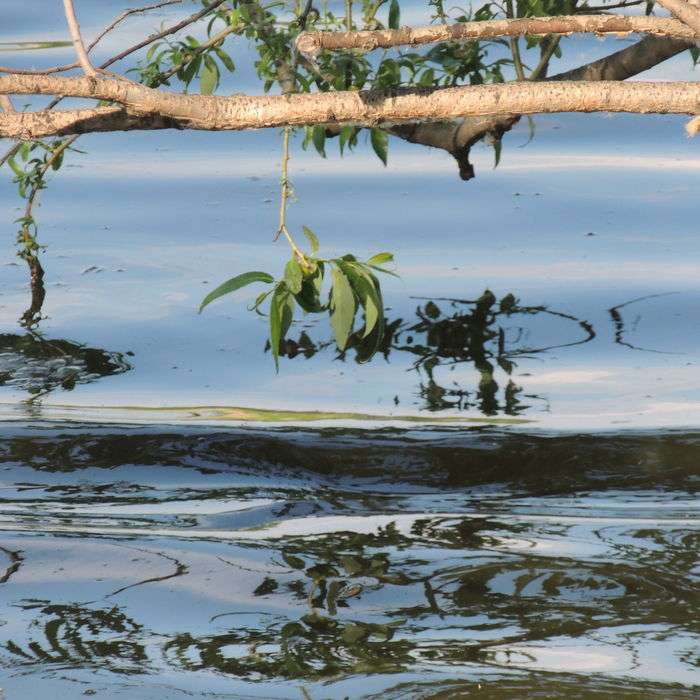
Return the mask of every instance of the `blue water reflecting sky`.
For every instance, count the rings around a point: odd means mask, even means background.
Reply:
[[[326,160],[295,145],[291,171],[298,200],[290,209],[291,226],[309,225],[321,237],[323,254],[395,251],[401,280],[385,280],[389,318],[413,319],[418,297],[475,299],[488,287],[499,297],[512,292],[527,306],[543,305],[592,324],[596,334],[590,342],[517,359],[512,379],[534,398],[525,414],[545,426],[697,425],[700,412],[700,301],[697,191],[700,180],[700,142],[685,138],[682,117],[552,115],[536,118],[537,134],[528,145],[528,125],[521,124],[505,137],[502,164],[494,171],[492,150],[482,145],[473,152],[478,179],[463,183],[449,155],[392,140],[388,168],[383,168],[366,143],[342,159],[331,142]],[[416,393],[419,380],[408,353],[393,352],[389,362],[378,356],[368,365],[336,361],[330,348],[309,358],[284,359],[278,377],[264,348],[266,323],[244,310],[256,291],[220,301],[200,316],[195,311],[203,295],[222,280],[247,269],[281,270],[288,253],[271,239],[277,225],[279,148],[277,131],[238,134],[164,132],[94,135],[80,140],[86,155],[73,155],[42,197],[38,214],[47,277],[44,334],[114,351],[133,351],[133,371],[44,397],[44,404],[176,406],[203,404],[415,414],[424,408]],[[14,256],[14,223],[21,203],[7,174],[0,182],[0,229],[0,333],[21,333],[16,321],[28,304],[27,271]],[[65,38],[56,3],[43,2],[39,26],[18,3],[7,3],[0,42]],[[523,347],[540,348],[578,340],[579,326],[560,317],[513,319],[511,337]],[[134,21],[106,42],[101,57],[184,11],[176,6]],[[86,34],[96,30],[127,4],[81,2]],[[602,43],[569,38],[563,68],[604,53]],[[247,48],[242,44],[235,54],[242,71],[224,91],[257,90]],[[642,78],[694,78],[688,56],[683,54]],[[446,371],[445,383],[474,388],[479,374],[467,363]],[[0,52],[0,64],[37,64],[39,53]],[[291,335],[306,329],[314,341],[329,339],[329,328],[301,321]],[[10,405],[26,398],[24,392],[2,386],[0,401]],[[61,49],[46,53],[47,64],[70,60],[70,54]],[[624,336],[608,310],[628,302],[620,311]]]

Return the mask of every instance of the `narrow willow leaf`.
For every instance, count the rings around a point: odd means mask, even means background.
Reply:
[[[400,25],[400,8],[398,0],[391,0],[389,12],[388,25],[390,29],[398,29]]]
[[[269,284],[273,282],[274,278],[266,272],[252,271],[237,276],[228,280],[220,285],[206,296],[202,302],[199,309],[199,313],[209,304],[220,297],[235,291],[254,282],[261,282]]]
[[[249,310],[255,311],[258,315],[262,316],[264,315],[260,310],[260,306],[265,300],[272,292],[272,290],[271,290],[260,293],[251,307],[249,307]]]
[[[279,371],[279,355],[281,332],[281,301],[279,291],[283,285],[278,284],[273,294],[271,301],[269,314],[270,336],[271,351],[276,370]]]
[[[269,318],[270,326],[270,340],[271,350],[275,365],[276,370],[279,371],[279,353],[281,344],[284,340],[293,320],[294,310],[294,300],[284,281],[277,284],[273,293],[270,308]]]
[[[287,293],[283,298],[282,303],[282,307],[280,335],[280,342],[284,341],[293,321],[294,316],[295,304],[294,296],[290,293]]]
[[[202,95],[210,95],[217,89],[219,82],[219,70],[213,58],[207,55],[204,59],[204,67],[200,76],[200,91]]]
[[[367,262],[368,265],[375,266],[390,262],[393,262],[394,258],[393,254],[387,252],[383,252],[375,255],[368,259]]]
[[[401,279],[399,275],[393,271],[379,266],[373,265],[368,265],[371,269],[384,274],[389,275],[398,279]]]
[[[295,298],[300,307],[307,313],[318,313],[326,310],[328,306],[321,303],[321,294],[324,271],[323,263],[318,262],[316,271],[310,276],[303,279],[301,292],[295,295]]]
[[[301,290],[302,286],[303,274],[300,266],[295,257],[289,260],[285,268],[284,279],[289,290],[294,294],[298,294]]]
[[[24,176],[24,172],[14,159],[15,158],[9,158],[7,161],[13,171],[18,178],[22,178]]]
[[[341,155],[343,155],[345,147],[350,144],[350,141],[353,135],[355,130],[355,126],[346,126],[341,128],[339,135],[339,147]]]
[[[338,348],[342,351],[346,348],[348,340],[352,330],[356,308],[356,303],[350,282],[342,270],[338,267],[334,267],[332,271],[332,287],[330,301],[330,318]]]
[[[500,162],[502,149],[502,143],[501,139],[496,139],[493,144],[494,152],[494,158],[495,160],[494,165],[494,169],[497,168]]]
[[[326,133],[325,127],[318,125],[313,127],[312,138],[315,147],[318,153],[324,158],[326,157],[325,147]]]
[[[383,309],[381,297],[378,291],[379,287],[376,279],[366,267],[359,263],[349,263],[345,262],[340,265],[347,276],[365,311],[365,326],[363,334],[363,338],[368,336],[376,326],[379,320],[383,315]]]
[[[319,241],[315,233],[311,229],[306,226],[303,226],[303,232],[310,244],[312,255],[319,251],[320,246]]]
[[[178,77],[180,77],[186,85],[189,85],[194,78],[198,73],[201,66],[202,61],[202,57],[200,55],[194,59],[181,72],[178,72]]]
[[[385,166],[387,165],[388,155],[388,135],[383,131],[379,129],[371,129],[370,134],[371,145],[376,155],[378,156]]]
[[[222,50],[221,48],[215,47],[215,51],[224,66],[231,72],[235,72],[235,65],[229,54]]]

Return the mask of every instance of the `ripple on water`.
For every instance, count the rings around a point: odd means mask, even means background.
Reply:
[[[0,446],[0,658],[7,691],[29,699],[60,691],[62,697],[82,697],[86,689],[111,697],[166,698],[206,691],[222,697],[299,697],[324,698],[483,697],[690,697],[697,679],[697,504],[694,492],[699,443],[697,435],[672,434],[545,438],[493,431],[439,431],[414,440],[411,433],[279,432],[164,433],[145,429],[80,432],[42,428],[31,434],[8,434]],[[553,454],[568,455],[545,473],[534,466]],[[640,468],[640,457],[653,461],[653,469]]]

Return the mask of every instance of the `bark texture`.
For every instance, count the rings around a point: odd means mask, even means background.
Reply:
[[[659,4],[665,8],[685,24],[692,29],[695,35],[696,39],[700,39],[700,7],[695,1],[681,0],[658,0]]]
[[[25,113],[3,113],[0,117],[0,136],[28,139],[55,134],[70,134],[117,129],[120,123],[136,129],[135,117],[148,117],[145,123],[208,130],[238,130],[290,126],[349,123],[368,126],[416,121],[439,121],[455,117],[564,112],[614,112],[695,114],[700,112],[700,83],[674,82],[638,82],[634,83],[574,81],[524,82],[463,87],[382,91],[352,91],[280,96],[212,96],[190,95],[154,90],[132,82],[81,77],[0,76],[0,94],[51,94],[107,100],[121,104],[123,108],[107,107],[80,110]]]
[[[521,119],[517,114],[506,114],[495,117],[468,117],[461,120],[442,123],[408,124],[390,128],[392,134],[410,142],[420,145],[444,149],[454,157],[458,165],[460,177],[465,181],[474,177],[474,168],[470,161],[471,147],[486,136],[498,139]],[[598,81],[602,80],[622,81],[645,71],[689,48],[693,43],[684,40],[660,38],[649,36],[628,47],[596,61],[548,78],[552,81],[573,80]]]
[[[612,15],[576,15],[467,22],[448,25],[435,25],[423,27],[351,32],[305,32],[299,35],[296,41],[297,50],[302,54],[313,58],[322,51],[355,50],[368,51],[405,45],[412,46],[438,42],[486,39],[504,36],[567,35],[577,33],[591,33],[599,35],[623,35],[631,33],[641,33],[690,40],[697,38],[693,29],[683,22],[670,18]],[[681,2],[681,0],[664,0],[668,2]]]

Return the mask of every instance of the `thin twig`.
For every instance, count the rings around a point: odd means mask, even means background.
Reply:
[[[182,21],[170,27],[149,36],[147,38],[123,51],[107,61],[100,66],[102,69],[107,68],[138,50],[160,39],[172,34],[197,21],[224,3],[226,0],[215,0],[199,11],[182,20]]]
[[[137,51],[160,39],[175,33],[197,21],[213,10],[223,4],[226,0],[216,0],[205,8],[185,18],[179,22],[156,33],[150,35],[145,39],[115,55],[99,66],[100,69],[104,69],[125,58]],[[68,71],[76,68],[81,65],[77,62],[38,70],[34,69],[17,69],[0,65],[0,73],[11,73],[19,75],[44,75]],[[91,49],[95,46],[96,42],[92,42]],[[100,39],[105,35],[104,31]]]
[[[622,2],[605,6],[589,6],[585,5],[580,7],[574,8],[573,12],[584,14],[601,12],[599,13],[606,13],[614,9],[619,9],[639,5],[647,2],[647,0],[633,0],[629,2]]]
[[[546,75],[550,60],[555,53],[560,43],[561,37],[557,36],[558,37],[549,37],[549,42],[545,49],[542,51],[540,60],[537,66],[533,70],[528,78],[530,80],[534,81],[546,76]]]
[[[148,11],[175,4],[181,4],[183,0],[164,0],[158,3],[141,7],[128,9],[124,11],[113,20],[92,42],[86,49],[89,53],[101,40],[107,34],[111,31],[119,24],[131,15],[143,13]]]
[[[6,112],[14,112],[16,111],[10,97],[6,95],[2,95],[0,98],[0,107]]]
[[[513,59],[513,63],[517,79],[523,82],[526,78],[523,63],[521,55],[518,36],[509,37],[509,45],[511,50],[511,54]],[[507,0],[506,5],[506,13],[507,19],[514,19],[513,4],[512,0]]]
[[[91,77],[95,77],[97,73],[89,58],[81,35],[78,21],[74,9],[73,0],[63,0],[65,14],[69,30],[79,62],[85,74]]]

